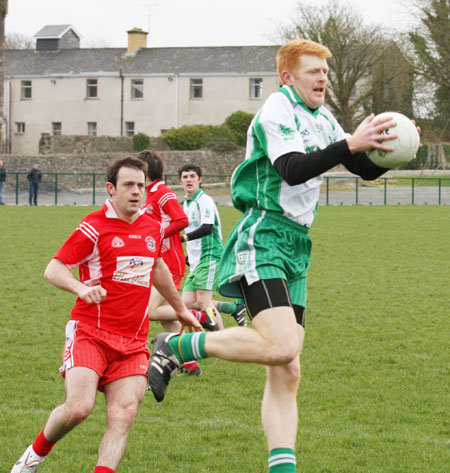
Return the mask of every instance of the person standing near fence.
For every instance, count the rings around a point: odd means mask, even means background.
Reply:
[[[4,161],[0,160],[0,205],[4,205],[3,198],[3,189],[6,178],[6,170],[3,164],[3,162]]]
[[[29,182],[29,205],[33,205],[37,206],[39,188],[42,178],[42,174],[39,168],[39,163],[35,162],[32,167],[27,174],[27,179]]]

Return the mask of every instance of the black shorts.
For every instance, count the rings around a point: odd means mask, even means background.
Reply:
[[[252,319],[258,315],[261,311],[275,307],[291,307],[294,311],[297,322],[303,327],[305,327],[305,309],[303,306],[292,304],[291,298],[286,280],[279,278],[275,279],[259,280],[249,286],[244,276],[239,281],[249,317]]]

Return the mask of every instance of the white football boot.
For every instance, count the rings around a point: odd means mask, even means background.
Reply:
[[[12,468],[11,473],[32,473],[36,472],[40,464],[44,461],[46,457],[42,457],[37,455],[32,448],[32,445],[30,445],[21,457]]]

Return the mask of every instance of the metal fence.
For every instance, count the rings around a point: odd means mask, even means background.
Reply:
[[[450,176],[428,177],[419,176],[409,177],[398,176],[382,177],[374,181],[365,181],[358,177],[350,175],[341,176],[325,175],[318,205],[450,205]],[[55,173],[47,172],[42,174],[42,181],[40,185],[38,201],[38,205],[101,205],[108,196],[105,188],[106,178],[105,173]],[[27,172],[8,172],[3,194],[3,201],[9,205],[27,205],[29,201],[29,184],[26,177]],[[230,175],[203,175],[203,181],[204,185],[219,204],[227,205],[231,203],[229,184],[230,180]],[[184,192],[178,182],[178,175],[169,174],[165,176],[166,183],[171,186],[180,198]]]

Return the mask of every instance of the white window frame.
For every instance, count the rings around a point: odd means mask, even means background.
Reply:
[[[261,78],[250,78],[249,84],[250,90],[250,99],[255,100],[262,100],[263,96],[263,79]]]
[[[61,136],[62,134],[62,123],[60,122],[52,122],[52,135],[55,136]]]
[[[30,80],[21,80],[21,100],[31,100],[32,98],[32,81]]]
[[[98,97],[98,79],[87,79],[86,82],[86,98],[89,99],[97,99]]]
[[[88,136],[97,136],[97,122],[87,122],[87,132]]]
[[[143,79],[132,79],[131,82],[131,99],[134,100],[142,100],[144,97],[144,83]]]
[[[203,79],[201,78],[194,78],[190,79],[190,99],[195,100],[199,100],[203,99]]]
[[[25,122],[16,122],[16,134],[24,134],[25,132]]]
[[[135,122],[131,121],[126,121],[125,124],[125,136],[134,136],[135,134]]]

